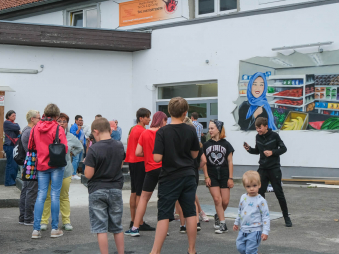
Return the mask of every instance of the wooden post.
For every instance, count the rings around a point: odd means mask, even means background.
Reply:
[[[2,106],[0,106],[0,158],[1,158],[5,157],[3,155],[3,141],[4,129],[3,131],[4,118],[5,114],[4,113],[4,105]],[[0,91],[0,96],[5,96],[5,92],[4,91]]]

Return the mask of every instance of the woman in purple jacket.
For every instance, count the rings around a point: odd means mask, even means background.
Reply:
[[[15,123],[16,115],[15,111],[11,110],[6,113],[6,120],[5,120],[3,125],[3,129],[5,133],[5,141],[3,147],[4,152],[5,150],[7,161],[5,173],[5,186],[12,186],[16,185],[15,179],[16,179],[18,171],[18,166],[16,162],[14,161],[13,157],[13,153],[14,145],[13,141],[17,140],[17,138],[20,134],[20,128],[19,124]]]

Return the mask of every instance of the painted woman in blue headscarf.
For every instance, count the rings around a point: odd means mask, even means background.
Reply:
[[[277,127],[275,126],[274,119],[271,109],[266,97],[267,89],[268,88],[266,78],[264,73],[258,72],[253,75],[249,81],[247,89],[247,95],[248,101],[244,101],[239,108],[239,119],[238,124],[240,125],[241,129],[246,131],[251,130],[255,130],[255,120],[259,117],[264,117],[268,119],[268,127],[273,130],[277,130]]]

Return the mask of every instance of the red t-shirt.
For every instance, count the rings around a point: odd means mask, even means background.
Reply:
[[[144,161],[144,157],[139,157],[135,156],[135,153],[140,136],[146,129],[140,125],[135,125],[137,126],[134,126],[130,134],[127,147],[126,156],[125,162],[132,163],[142,162]]]
[[[145,165],[145,171],[148,172],[159,168],[162,167],[162,162],[156,163],[154,160],[153,153],[155,141],[156,134],[157,130],[156,131],[150,130],[145,130],[141,135],[138,142],[143,148],[144,157]]]

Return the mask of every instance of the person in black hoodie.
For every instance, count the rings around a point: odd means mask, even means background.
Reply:
[[[260,154],[258,174],[259,172],[261,179],[261,186],[259,190],[260,195],[265,198],[265,193],[269,182],[271,182],[273,188],[280,205],[285,221],[285,225],[288,227],[292,227],[292,223],[290,217],[289,219],[287,204],[281,184],[282,173],[280,167],[280,155],[284,154],[287,150],[287,149],[284,143],[281,139],[278,133],[274,132],[268,128],[268,122],[267,118],[261,117],[257,118],[255,123],[256,129],[258,133],[256,136],[256,143],[255,148],[251,148],[245,141],[244,148],[251,154]]]

